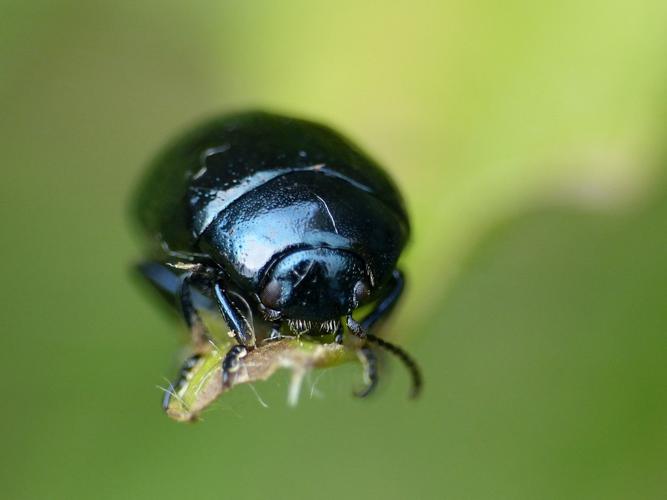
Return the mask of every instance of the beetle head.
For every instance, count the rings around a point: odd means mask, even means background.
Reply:
[[[370,295],[370,280],[366,273],[364,261],[360,257],[349,251],[326,248],[296,250],[285,255],[268,270],[263,280],[264,284],[259,295],[261,301],[266,307],[280,312],[283,317],[317,321],[333,319],[348,314]]]

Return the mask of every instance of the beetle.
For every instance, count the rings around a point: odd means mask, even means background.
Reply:
[[[263,112],[248,112],[222,116],[198,126],[167,147],[152,165],[140,186],[135,202],[136,216],[149,241],[150,260],[139,266],[142,274],[154,285],[177,298],[184,318],[196,342],[206,342],[207,334],[198,309],[214,302],[236,341],[224,356],[221,369],[223,387],[229,387],[242,358],[259,344],[247,313],[257,313],[272,326],[269,340],[279,338],[286,329],[297,335],[321,336],[330,335],[333,342],[342,343],[346,332],[361,339],[357,352],[363,363],[367,385],[358,395],[364,397],[375,388],[378,377],[374,344],[398,356],[411,372],[413,396],[420,391],[421,377],[417,364],[404,350],[368,331],[392,310],[404,288],[404,274],[395,266],[411,232],[409,220],[401,195],[389,175],[355,145],[332,129],[309,121]],[[358,320],[353,314],[361,307],[371,311]],[[172,269],[183,271],[176,283]]]

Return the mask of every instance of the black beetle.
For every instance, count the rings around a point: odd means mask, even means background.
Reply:
[[[393,308],[403,289],[403,275],[395,266],[409,236],[409,222],[401,196],[389,176],[353,144],[329,128],[307,121],[257,111],[222,117],[200,126],[173,144],[157,159],[140,187],[135,207],[141,226],[153,242],[151,260],[140,266],[141,273],[159,288],[178,297],[186,321],[195,339],[206,340],[206,331],[196,309],[207,300],[215,302],[237,342],[224,357],[222,368],[223,385],[228,386],[241,357],[256,346],[255,334],[238,300],[273,324],[272,338],[279,338],[282,324],[298,335],[332,335],[333,341],[343,343],[344,321],[350,333],[364,340],[358,352],[364,363],[368,385],[359,395],[368,395],[377,383],[375,354],[368,345],[368,340],[396,354],[411,370],[414,395],[420,390],[421,378],[416,363],[401,349],[367,331]],[[351,313],[370,303],[370,311],[363,319],[355,320]],[[169,268],[184,271],[176,286]]]

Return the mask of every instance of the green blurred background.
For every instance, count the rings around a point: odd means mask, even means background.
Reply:
[[[0,485],[2,498],[252,498],[667,499],[667,184],[666,179],[667,3],[658,1],[355,2],[239,1],[0,1],[0,109],[2,264],[0,357],[5,394],[0,415]],[[420,402],[406,401],[406,373],[392,360],[386,361],[381,392],[368,401],[354,400],[349,393],[361,381],[358,365],[315,373],[297,408],[287,408],[285,374],[254,387],[270,407],[264,409],[251,389],[243,386],[222,400],[196,426],[173,423],[160,411],[160,385],[175,374],[184,329],[164,314],[130,276],[129,266],[141,258],[140,241],[128,219],[127,202],[146,164],[167,139],[205,116],[252,106],[326,121],[354,138],[391,170],[404,191],[414,222],[414,237],[405,260],[411,288],[385,334],[407,347],[422,363],[427,386]]]

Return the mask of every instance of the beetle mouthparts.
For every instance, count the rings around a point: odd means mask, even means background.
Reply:
[[[292,319],[287,321],[290,331],[297,335],[305,334],[309,333],[314,334],[334,334],[340,327],[340,321],[336,319],[329,320],[321,322],[299,319]]]

